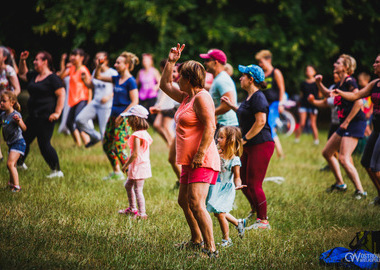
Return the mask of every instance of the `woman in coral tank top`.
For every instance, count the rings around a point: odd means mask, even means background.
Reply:
[[[180,77],[178,82],[179,88],[172,83],[172,71],[175,64],[179,59],[185,46],[177,43],[177,47],[173,47],[169,54],[167,63],[163,71],[160,84],[160,88],[169,96],[181,104],[175,115],[176,127],[176,137],[177,163],[183,166],[180,178],[180,184],[178,200],[179,204],[183,210],[191,232],[191,238],[189,242],[184,242],[178,245],[179,248],[194,247],[202,247],[202,251],[201,255],[205,256],[214,257],[218,256],[215,246],[213,235],[213,229],[211,217],[207,211],[205,202],[208,192],[210,186],[215,184],[220,166],[220,160],[214,139],[213,138],[216,126],[215,119],[215,109],[213,101],[209,93],[204,89],[206,72],[203,66],[199,62],[193,61],[188,61],[182,64],[179,68]]]

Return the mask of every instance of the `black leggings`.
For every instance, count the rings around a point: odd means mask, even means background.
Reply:
[[[51,122],[47,119],[43,119],[31,117],[28,117],[25,123],[27,127],[27,129],[23,134],[26,144],[26,148],[25,155],[19,158],[18,163],[20,165],[24,162],[29,152],[30,145],[34,140],[37,137],[38,146],[43,157],[49,166],[51,170],[60,170],[59,160],[56,151],[52,146],[50,142],[54,131],[55,122]]]
[[[71,134],[77,129],[78,129],[76,124],[75,122],[76,118],[78,115],[84,108],[87,104],[87,100],[82,100],[84,101],[81,101],[77,104],[70,108],[70,109],[67,116],[66,125],[69,130],[70,130]]]

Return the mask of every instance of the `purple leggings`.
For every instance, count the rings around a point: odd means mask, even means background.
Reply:
[[[243,185],[247,185],[247,188],[243,188],[243,192],[250,204],[252,209],[257,211],[257,218],[267,220],[267,206],[266,197],[264,192],[262,186],[271,157],[274,151],[275,146],[273,141],[269,141],[263,143],[250,146],[244,146],[244,150],[242,155],[241,160],[242,165],[240,171],[242,182]]]

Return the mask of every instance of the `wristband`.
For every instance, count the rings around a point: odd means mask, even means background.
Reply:
[[[245,140],[247,143],[248,139],[245,137],[247,136],[243,136],[242,138],[244,142]]]

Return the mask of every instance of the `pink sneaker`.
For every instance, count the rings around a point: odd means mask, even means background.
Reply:
[[[124,209],[118,211],[119,214],[132,215],[134,216],[138,214],[138,211],[137,210],[133,211],[129,206],[128,208]]]

